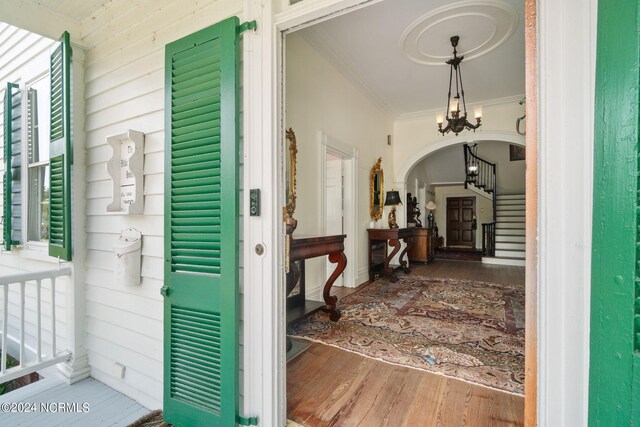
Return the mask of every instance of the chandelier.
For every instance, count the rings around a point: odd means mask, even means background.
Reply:
[[[467,113],[462,80],[460,64],[464,57],[462,56],[457,56],[457,52],[456,48],[459,41],[459,36],[455,35],[450,38],[453,49],[453,57],[445,62],[450,65],[450,76],[448,96],[447,113],[446,117],[447,125],[443,130],[443,115],[438,113],[437,117],[438,131],[444,135],[450,131],[457,134],[466,129],[475,130],[481,126],[481,108],[476,108],[474,112],[477,123],[474,125],[467,120]],[[453,77],[455,73],[455,96],[452,97],[452,93]],[[462,103],[462,112],[460,109]]]
[[[468,166],[467,169],[467,181],[475,182],[475,179],[478,175],[477,147],[477,143],[473,144],[474,145],[465,144],[467,150],[465,150],[465,160]],[[470,153],[469,158],[467,158],[467,152]]]

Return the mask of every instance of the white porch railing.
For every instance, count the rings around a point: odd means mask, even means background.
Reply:
[[[57,339],[55,306],[56,278],[70,275],[72,270],[68,267],[58,269],[36,272],[30,272],[4,276],[0,276],[0,289],[3,296],[1,313],[2,323],[0,351],[0,384],[58,363],[70,360],[72,354],[70,350],[58,351],[56,343]],[[19,287],[19,300],[18,304],[19,314],[19,330],[17,339],[19,348],[19,365],[7,369],[7,352],[9,332],[9,285],[15,285]],[[35,335],[35,360],[26,362],[25,319],[25,290],[27,286],[35,286],[36,297],[35,302],[36,307],[29,307],[35,314],[36,326]],[[43,351],[42,298],[42,280],[51,280],[50,296],[51,314],[50,312],[51,330],[46,332],[51,334],[51,345],[50,354],[45,355]]]

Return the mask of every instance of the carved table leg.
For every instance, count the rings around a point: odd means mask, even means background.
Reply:
[[[323,297],[326,305],[323,309],[323,311],[330,313],[330,320],[337,321],[341,318],[341,312],[336,308],[337,298],[338,297],[330,295],[331,288],[336,279],[342,274],[347,264],[347,258],[343,251],[329,254],[328,258],[331,263],[338,263],[334,271],[329,278],[326,283],[323,290]]]
[[[297,262],[294,261],[290,263],[289,271],[286,275],[286,296],[288,296],[295,287],[298,282],[300,278],[300,272],[299,267]]]
[[[413,238],[410,236],[406,236],[403,240],[406,244],[405,248],[402,252],[399,258],[401,267],[406,274],[409,274],[411,271],[410,266],[409,268],[408,260],[403,260],[403,258],[411,248],[413,245]]]
[[[300,270],[297,262],[293,261],[290,264],[289,271],[286,275],[286,296],[288,297],[297,284],[300,278]],[[292,342],[291,340],[287,335],[286,340],[286,352],[290,351],[292,347]]]
[[[397,282],[398,279],[394,272],[392,268],[389,267],[389,263],[398,252],[400,250],[401,244],[399,240],[395,239],[390,239],[389,244],[394,248],[385,260],[384,267],[384,275],[393,283]]]

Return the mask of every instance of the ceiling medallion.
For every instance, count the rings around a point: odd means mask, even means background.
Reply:
[[[465,48],[464,55],[467,61],[485,54],[497,48],[512,36],[518,26],[519,20],[517,13],[510,5],[501,1],[464,1],[438,8],[423,16],[407,27],[400,39],[400,44],[404,54],[413,62],[429,65],[446,65],[445,61],[450,57],[450,48],[441,44],[444,35],[451,34],[451,29],[456,28],[460,36],[465,39]]]

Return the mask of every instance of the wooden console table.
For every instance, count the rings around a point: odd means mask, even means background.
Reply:
[[[398,280],[392,268],[389,267],[389,263],[399,251],[401,246],[400,240],[402,239],[406,244],[406,246],[399,256],[400,266],[407,275],[411,271],[406,260],[403,259],[408,250],[410,250],[413,244],[413,235],[415,228],[397,228],[393,229],[368,229],[369,247],[369,279],[374,280],[376,274],[380,272],[392,282],[396,282]],[[387,248],[387,242],[394,248],[389,254]]]
[[[324,305],[321,310],[328,312],[332,321],[338,321],[342,315],[336,307],[337,297],[330,295],[332,285],[344,270],[347,264],[347,259],[344,253],[344,241],[347,235],[335,235],[331,236],[319,236],[295,238],[289,237],[288,253],[289,261],[289,271],[286,276],[287,288],[287,296],[295,287],[299,280],[301,294],[290,298],[293,308],[298,308],[297,314],[286,321],[291,321],[306,314],[307,308],[311,311],[317,307],[305,299],[304,279],[304,260],[327,255],[330,263],[337,263],[336,267],[324,286],[323,293]]]
[[[408,251],[407,255],[410,261],[415,261],[427,263],[433,260],[435,253],[436,240],[435,237],[435,229],[426,227],[422,228],[418,227],[414,229],[414,242],[412,248]]]

